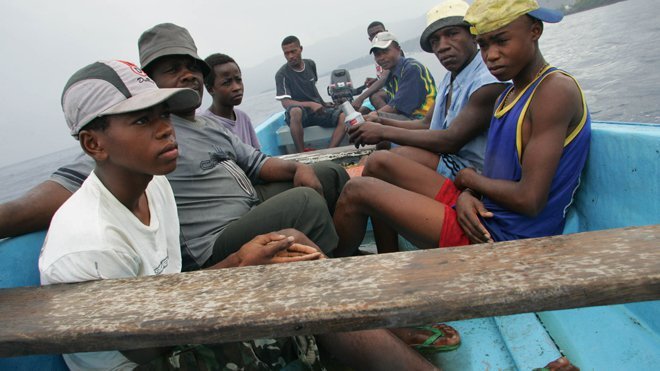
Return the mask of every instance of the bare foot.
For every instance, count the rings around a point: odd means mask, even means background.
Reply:
[[[561,357],[549,363],[541,370],[556,371],[579,371],[580,369],[572,364],[566,357]]]

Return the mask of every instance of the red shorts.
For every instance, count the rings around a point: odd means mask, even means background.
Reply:
[[[454,209],[457,199],[461,192],[457,189],[451,180],[446,179],[438,193],[435,197],[435,200],[445,205],[445,212],[444,219],[439,242],[439,247],[464,246],[471,243],[458,223],[456,211]]]

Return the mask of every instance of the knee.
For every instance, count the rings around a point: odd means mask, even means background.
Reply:
[[[292,107],[288,109],[289,123],[294,122],[299,122],[302,120],[302,116],[303,112],[301,107]]]
[[[340,192],[348,180],[349,176],[345,169],[342,166],[330,161],[323,161],[312,165],[316,175],[321,182],[325,190],[328,185],[336,188],[337,192]]]
[[[366,198],[365,192],[368,192],[371,187],[369,186],[373,181],[373,179],[366,177],[356,177],[347,182],[341,194],[339,199],[337,208],[341,207],[356,206],[363,200]]]
[[[388,167],[391,162],[390,159],[393,154],[388,151],[376,151],[369,155],[367,158],[363,172],[363,176],[367,176],[379,178],[380,175],[387,171]]]

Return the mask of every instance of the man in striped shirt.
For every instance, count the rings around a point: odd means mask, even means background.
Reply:
[[[437,92],[434,78],[428,69],[415,59],[402,56],[400,44],[395,36],[389,32],[382,32],[373,37],[371,50],[377,63],[384,69],[390,71],[384,86],[390,98],[387,104],[378,110],[379,113],[387,113],[410,119],[422,119],[434,105]]]

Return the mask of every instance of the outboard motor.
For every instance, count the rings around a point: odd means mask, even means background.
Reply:
[[[337,69],[332,71],[330,78],[330,84],[327,88],[328,95],[332,98],[333,101],[337,106],[346,101],[353,102],[353,95],[358,95],[366,88],[365,84],[357,88],[353,88],[353,84],[351,80],[349,71],[345,69]]]

